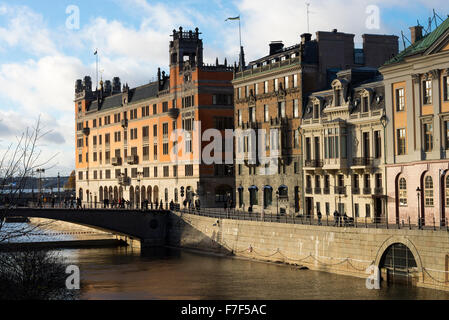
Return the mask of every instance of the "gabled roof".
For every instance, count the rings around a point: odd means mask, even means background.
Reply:
[[[449,29],[449,18],[448,18],[440,24],[434,31],[427,35],[404,50],[390,60],[383,65],[385,66],[401,62],[406,58],[415,55],[424,53],[428,49]]]

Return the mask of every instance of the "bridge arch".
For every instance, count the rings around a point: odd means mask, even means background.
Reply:
[[[392,236],[385,241],[378,250],[376,256],[374,263],[379,269],[385,267],[385,260],[388,255],[391,254],[392,250],[405,250],[404,254],[408,260],[407,264],[409,268],[416,268],[417,272],[421,280],[423,276],[423,269],[422,260],[416,247],[413,243],[408,237],[396,236]],[[411,253],[412,257],[409,257]],[[414,260],[415,267],[413,265]]]

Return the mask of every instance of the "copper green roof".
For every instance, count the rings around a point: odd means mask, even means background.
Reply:
[[[404,50],[383,65],[389,65],[401,62],[407,57],[421,53],[425,51],[432,46],[434,42],[438,40],[441,35],[449,28],[449,18],[448,18],[440,24],[434,31],[427,35]]]

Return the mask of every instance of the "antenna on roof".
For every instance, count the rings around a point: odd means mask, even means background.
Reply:
[[[306,3],[306,6],[307,10],[306,8],[307,18],[307,33],[310,33],[309,26],[309,18],[310,10],[309,12],[310,3]]]

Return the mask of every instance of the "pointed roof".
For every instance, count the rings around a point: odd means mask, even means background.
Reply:
[[[406,58],[415,55],[422,54],[434,44],[449,28],[449,18],[448,18],[440,24],[434,31],[430,33],[401,52],[390,60],[383,65],[386,66],[401,62]]]

